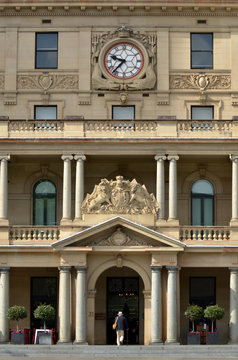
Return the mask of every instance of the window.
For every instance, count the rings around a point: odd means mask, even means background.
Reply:
[[[115,120],[134,120],[135,116],[135,107],[133,106],[113,106],[112,109],[112,118]]]
[[[57,106],[35,106],[34,111],[34,115],[35,119],[41,120],[48,119],[56,119],[57,117]]]
[[[194,69],[212,69],[213,67],[213,34],[209,33],[192,33],[191,36],[191,68]]]
[[[192,186],[191,192],[192,212],[192,225],[199,226],[209,226],[214,225],[214,190],[213,186],[209,181],[205,180],[197,180]]]
[[[36,225],[52,225],[50,226],[56,225],[56,187],[51,181],[47,180],[41,180],[35,184],[33,192],[33,224]]]
[[[192,120],[213,120],[214,118],[214,110],[213,106],[192,106],[191,109],[191,116]]]
[[[58,67],[58,33],[36,33],[36,51],[35,68],[39,69],[50,68],[54,68],[54,69]]]
[[[195,304],[203,307],[204,308],[209,305],[212,305],[216,304],[216,278],[214,277],[190,277],[190,304]]]

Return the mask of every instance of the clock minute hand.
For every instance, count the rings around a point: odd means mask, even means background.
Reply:
[[[110,57],[114,60],[123,61],[124,63],[125,59],[118,58],[117,56],[113,55]]]
[[[124,59],[119,60],[121,61],[120,64],[111,72],[113,73],[124,63],[127,61]]]

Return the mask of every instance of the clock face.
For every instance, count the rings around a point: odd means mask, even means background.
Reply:
[[[104,58],[104,65],[107,72],[112,76],[118,79],[130,79],[136,76],[140,73],[143,68],[144,64],[144,57],[142,51],[135,45],[129,42],[117,43],[112,45],[106,52]]]

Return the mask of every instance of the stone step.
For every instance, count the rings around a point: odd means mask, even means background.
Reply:
[[[0,358],[19,357],[37,358],[41,357],[54,358],[100,358],[111,358],[115,357],[122,358],[157,358],[191,359],[191,354],[193,359],[227,359],[229,358],[238,359],[238,345],[197,345],[193,346],[185,345],[156,345],[148,346],[124,345],[119,348],[117,346],[111,345],[106,346],[104,345],[91,346],[83,345],[55,345],[51,346],[47,345],[0,345]]]

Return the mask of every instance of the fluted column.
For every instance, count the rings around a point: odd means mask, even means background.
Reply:
[[[177,336],[178,336],[177,332],[178,322],[177,324],[178,318],[177,320],[178,315],[177,302],[177,279],[178,267],[176,266],[170,266],[172,267],[167,267],[168,272],[167,287],[167,337],[166,344],[172,344],[177,343]]]
[[[63,185],[63,214],[61,222],[62,221],[71,221],[71,161],[74,157],[71,155],[63,155],[61,158],[64,162]]]
[[[232,162],[232,217],[231,221],[236,222],[238,221],[238,155],[231,155],[230,158]]]
[[[152,276],[152,280],[151,301],[151,339],[150,343],[153,344],[162,343],[162,304],[161,283],[161,272],[162,266],[151,266]]]
[[[8,225],[8,218],[7,220],[8,212],[8,162],[11,156],[7,155],[0,155],[0,224],[4,223],[4,225]]]
[[[155,159],[157,161],[157,165],[156,184],[156,198],[158,202],[159,206],[159,212],[158,217],[160,220],[164,220],[165,214],[165,189],[164,170],[164,161],[166,160],[166,156],[164,155],[157,155],[156,154]]]
[[[59,268],[60,273],[59,274],[59,343],[71,343],[71,320],[70,311],[71,299],[70,295],[71,291],[70,287],[71,277],[70,270],[71,272],[71,267],[69,266],[63,266]]]
[[[180,157],[177,155],[170,155],[166,158],[170,161],[169,166],[169,216],[168,220],[176,220],[177,218],[177,161]]]
[[[9,306],[9,272],[10,268],[8,267],[1,267],[0,270],[0,343],[5,343],[9,342],[9,336],[8,321],[6,316],[7,310]]]
[[[76,326],[75,339],[74,343],[77,344],[87,344],[86,335],[86,271],[87,267],[85,266],[78,266],[76,267],[75,267],[77,272],[76,283]]]
[[[76,161],[76,174],[75,193],[75,220],[80,219],[82,218],[81,208],[84,196],[84,162],[87,158],[83,155],[75,155],[74,158]]]
[[[230,272],[230,322],[229,326],[230,334],[230,343],[237,344],[238,342],[238,268],[229,268]]]

